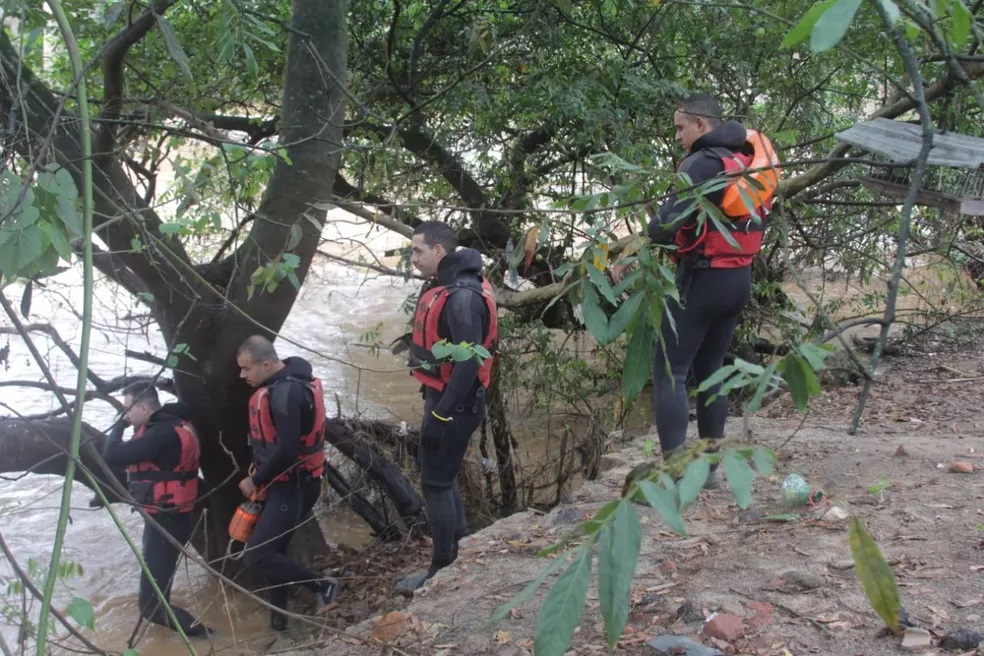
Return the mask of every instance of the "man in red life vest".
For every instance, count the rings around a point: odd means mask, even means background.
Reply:
[[[124,389],[124,415],[113,427],[104,446],[103,457],[107,464],[126,467],[128,490],[145,511],[180,544],[187,544],[193,531],[193,509],[199,490],[199,442],[194,428],[189,421],[186,407],[178,402],[161,406],[156,389],[149,383],[135,383]],[[145,521],[142,542],[142,556],[154,582],[168,601],[180,551],[153,526]],[[146,572],[141,571],[138,602],[141,615],[149,621],[176,629],[154,590]],[[170,606],[182,631],[189,636],[209,636],[212,632],[181,607]],[[133,438],[124,443],[122,437],[126,424],[134,428]]]
[[[325,458],[324,449],[325,411],[321,381],[313,377],[311,364],[298,356],[280,360],[273,345],[265,336],[253,335],[243,342],[236,356],[242,379],[256,389],[249,402],[250,443],[256,471],[239,483],[240,490],[248,499],[265,492],[266,497],[262,512],[246,545],[244,564],[247,569],[262,578],[270,588],[270,604],[286,610],[289,585],[303,585],[315,595],[318,613],[329,610],[339,588],[338,581],[290,559],[286,554],[293,532],[302,520],[315,521],[310,512],[320,495]],[[287,627],[287,616],[277,611],[271,611],[271,628],[283,632]]]
[[[490,285],[481,275],[482,261],[480,253],[470,248],[457,249],[458,241],[453,229],[440,221],[429,221],[417,226],[412,237],[411,264],[429,280],[421,291],[414,317],[410,361],[412,374],[422,385],[424,408],[418,454],[421,473],[421,485],[433,542],[430,566],[401,580],[397,585],[399,592],[410,593],[420,587],[440,569],[449,565],[457,558],[458,542],[469,532],[458,480],[458,475],[472,435],[485,416],[485,391],[489,383],[492,359],[446,362],[435,358],[431,350],[435,343],[445,339],[454,344],[482,345],[493,354],[497,340],[497,321],[494,295]]]
[[[741,194],[733,184],[705,192],[703,196],[729,217],[731,242],[717,230],[709,219],[701,222],[692,198],[670,196],[649,223],[648,234],[653,243],[676,246],[672,254],[677,263],[676,281],[682,303],[668,299],[668,311],[674,319],[675,331],[665,319],[661,330],[664,346],[657,345],[653,368],[655,422],[664,459],[683,447],[690,415],[685,381],[691,368],[698,385],[722,367],[741,311],[750,299],[752,262],[761,245],[762,233],[778,175],[778,161],[768,139],[734,121],[722,121],[722,109],[715,98],[707,94],[693,94],[680,103],[673,114],[677,140],[688,153],[677,169],[697,185],[742,168],[761,169],[762,187],[746,186]],[[699,438],[715,440],[723,437],[729,402],[718,385],[698,394],[696,412]],[[720,486],[716,471],[712,471],[704,487],[712,490]],[[625,266],[612,266],[613,277],[617,282],[624,274]],[[754,200],[754,212],[748,212],[749,199]]]

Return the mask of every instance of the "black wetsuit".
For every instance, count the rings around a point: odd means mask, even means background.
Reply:
[[[290,584],[299,584],[316,593],[324,591],[325,582],[322,574],[289,558],[286,554],[295,528],[309,515],[321,493],[321,477],[314,478],[299,467],[293,467],[299,458],[302,436],[311,432],[315,419],[315,405],[307,387],[300,382],[312,379],[312,367],[305,359],[295,357],[284,360],[285,367],[270,377],[263,385],[270,386],[288,377],[300,380],[279,383],[270,395],[270,410],[277,433],[276,448],[251,477],[259,490],[268,485],[263,510],[247,543],[244,558],[245,567],[261,578],[269,588],[269,603],[286,610]],[[274,628],[283,629],[286,625],[286,616],[275,612],[272,617]],[[289,469],[289,480],[285,482],[271,482]]]
[[[675,332],[666,318],[661,328],[666,350],[657,346],[653,367],[653,406],[659,439],[664,455],[679,448],[685,443],[689,412],[686,383],[688,373],[691,369],[698,384],[722,367],[741,311],[749,300],[751,289],[751,267],[727,268],[711,268],[698,256],[688,256],[678,262],[676,278],[683,306],[668,298],[668,306],[676,327]],[[706,149],[723,148],[734,151],[743,147],[746,139],[746,129],[733,120],[721,124],[695,141],[680,168],[696,185],[723,173],[721,158]],[[656,243],[672,244],[679,228],[696,223],[697,213],[687,209],[693,200],[674,197],[667,200],[648,226],[649,237]],[[708,404],[708,399],[721,391],[719,385],[698,395],[697,404],[698,433],[701,438],[716,439],[723,437],[728,408],[727,396],[721,395]],[[723,198],[724,188],[706,194],[706,198],[719,206]]]
[[[458,481],[458,475],[472,435],[481,424],[485,414],[485,391],[477,379],[481,363],[474,358],[464,362],[455,362],[450,377],[443,391],[424,386],[424,416],[421,428],[421,447],[419,451],[422,490],[433,540],[432,558],[428,576],[452,563],[457,557],[458,543],[469,531]],[[464,248],[446,255],[439,263],[437,285],[465,287],[450,294],[439,319],[438,336],[454,343],[484,344],[490,325],[489,311],[481,292],[481,256],[476,250]],[[443,422],[433,416],[433,412],[452,421]]]
[[[128,466],[149,461],[163,471],[173,470],[179,465],[181,457],[181,441],[174,428],[188,418],[186,408],[179,403],[165,405],[151,415],[146,429],[139,439],[121,440],[126,425],[121,421],[114,425],[104,446],[103,458],[109,465]],[[154,581],[168,600],[180,551],[154,527],[145,521],[142,542],[142,555]],[[138,601],[141,615],[150,621],[174,629],[170,618],[161,604],[145,572],[141,571]],[[183,545],[189,541],[194,527],[194,512],[179,513],[172,509],[164,509],[154,513],[154,518],[175,540]],[[171,605],[172,610],[186,635],[207,635],[208,629],[197,621],[187,610]],[[199,480],[199,490],[203,489]]]

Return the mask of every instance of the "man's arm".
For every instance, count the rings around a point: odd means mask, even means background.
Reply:
[[[699,209],[692,206],[695,200],[692,196],[681,199],[674,194],[663,203],[656,215],[651,220],[648,227],[648,233],[651,240],[659,244],[672,244],[679,229],[694,222],[699,213]],[[686,173],[694,186],[705,182],[718,175],[723,171],[723,165],[718,157],[699,150],[685,159],[680,168],[679,173]],[[711,203],[720,204],[724,194],[724,188],[703,194]]]
[[[164,469],[161,461],[162,455],[166,453],[171,449],[175,449],[180,453],[180,439],[170,425],[157,425],[150,428],[138,439],[132,439],[126,442],[121,439],[126,425],[122,421],[118,421],[112,428],[103,449],[103,458],[109,465],[122,466],[128,466],[143,462],[151,462]]]
[[[302,417],[302,412],[306,402],[304,388],[298,383],[292,381],[276,385],[270,395],[270,409],[277,436],[276,447],[272,455],[251,477],[257,488],[265,485],[284,472],[296,463],[299,455]]]
[[[479,294],[469,291],[461,290],[451,294],[444,309],[451,342],[457,344],[463,341],[475,345],[482,345],[485,328],[488,322],[488,309],[483,297]],[[451,377],[435,410],[441,417],[449,417],[466,399],[476,380],[481,364],[478,359],[472,358],[465,362],[454,362]]]

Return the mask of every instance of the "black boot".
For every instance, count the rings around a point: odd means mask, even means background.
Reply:
[[[288,627],[288,620],[287,616],[280,612],[275,610],[271,611],[270,624],[272,630],[280,632],[285,631]]]

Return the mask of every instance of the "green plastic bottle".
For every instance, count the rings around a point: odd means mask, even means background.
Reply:
[[[799,474],[794,473],[787,476],[782,485],[781,490],[783,502],[789,507],[796,507],[818,502],[823,496],[822,490],[811,488],[810,484]]]

